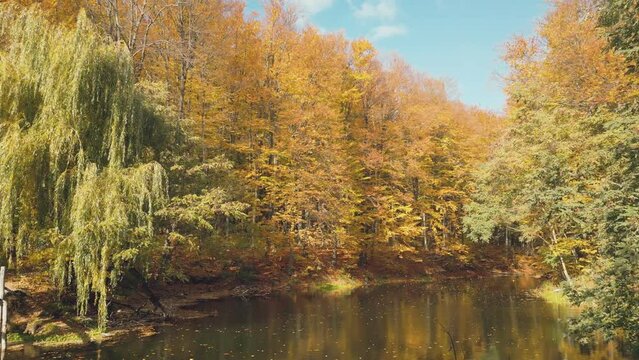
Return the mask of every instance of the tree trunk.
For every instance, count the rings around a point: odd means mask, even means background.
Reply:
[[[334,267],[337,267],[338,264],[337,253],[339,245],[339,240],[337,236],[335,235],[334,234],[333,245],[332,261]]]
[[[510,246],[510,242],[508,229],[506,226],[505,233],[505,246],[508,247]]]
[[[429,250],[427,231],[426,215],[425,213],[421,213],[422,217],[423,233],[423,246],[425,250]]]
[[[567,270],[567,268],[563,258],[564,257],[560,255],[559,257],[563,273],[564,276],[567,282],[572,286],[572,280]],[[557,239],[556,234],[554,229],[552,229],[553,244],[556,245],[557,243]]]
[[[135,277],[137,277],[140,282],[140,287],[143,293],[147,296],[149,300],[154,306],[156,310],[160,310],[164,318],[168,318],[169,315],[165,308],[158,297],[154,293],[150,288],[147,281],[143,275],[136,269],[132,267],[131,272]]]
[[[571,286],[572,284],[572,280],[567,270],[567,268],[564,261],[562,256],[559,256],[563,272],[566,279]]]
[[[179,71],[178,84],[179,97],[178,100],[178,113],[179,119],[185,119],[185,97],[186,85],[188,74],[188,70],[187,66],[186,61],[181,61],[180,72]]]

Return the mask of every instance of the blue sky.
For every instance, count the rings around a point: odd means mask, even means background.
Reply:
[[[397,53],[415,68],[434,77],[450,80],[455,85],[451,93],[465,103],[500,112],[506,102],[498,74],[505,74],[507,68],[500,59],[504,43],[515,35],[530,35],[549,6],[546,0],[289,0],[297,5],[304,22],[311,23],[324,32],[343,31],[348,39],[365,37],[371,40],[382,55]],[[262,0],[247,0],[248,11],[261,11]]]

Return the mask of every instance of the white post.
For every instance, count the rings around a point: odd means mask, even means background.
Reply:
[[[5,293],[5,273],[6,269],[5,266],[0,266],[0,298],[2,311],[1,315],[0,334],[0,352],[1,350],[3,355],[7,346],[7,319],[8,315],[7,306],[7,302],[4,297]]]

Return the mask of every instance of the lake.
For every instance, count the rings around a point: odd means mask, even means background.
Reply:
[[[146,338],[127,338],[118,343],[89,351],[46,354],[47,359],[292,359],[456,359],[502,359],[551,360],[558,359],[623,359],[612,343],[591,349],[582,349],[567,336],[565,323],[570,311],[560,306],[550,305],[530,295],[530,290],[539,284],[532,278],[501,277],[421,283],[390,284],[358,289],[349,295],[295,295],[245,300],[229,299],[202,304],[217,316],[164,327],[158,335]]]

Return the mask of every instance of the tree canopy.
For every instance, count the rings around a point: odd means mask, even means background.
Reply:
[[[50,25],[39,10],[17,11],[15,7],[4,4],[0,9],[1,26],[0,65],[0,154],[0,236],[3,248],[13,261],[18,257],[49,248],[54,251],[55,264],[53,268],[56,280],[61,284],[74,283],[77,289],[79,312],[84,315],[91,292],[96,294],[101,319],[105,319],[107,289],[115,284],[124,266],[136,260],[154,236],[154,213],[163,207],[167,199],[167,174],[157,160],[165,139],[164,119],[148,103],[143,88],[135,85],[131,58],[126,48],[101,36],[83,13],[79,15],[77,25],[71,30]]]
[[[622,333],[633,344],[638,340],[639,293],[637,286],[639,266],[639,243],[636,236],[637,186],[636,150],[638,78],[630,69],[634,66],[632,38],[619,35],[629,30],[636,16],[635,2],[568,0],[556,2],[533,38],[515,38],[508,46],[505,58],[512,69],[507,80],[509,125],[503,140],[476,174],[477,188],[467,209],[465,227],[476,240],[490,241],[498,234],[509,230],[521,240],[540,247],[548,263],[557,267],[564,276],[571,301],[585,309],[574,323],[584,342],[601,330],[609,340]]]

